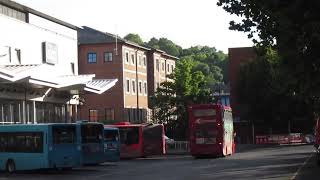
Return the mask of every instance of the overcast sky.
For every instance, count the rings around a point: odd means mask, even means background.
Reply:
[[[103,31],[116,34],[122,37],[129,33],[138,33],[144,41],[149,41],[150,38],[154,37],[158,38],[165,37],[171,40],[175,43],[185,48],[198,45],[206,45],[214,47],[227,53],[229,47],[238,47],[251,46],[252,42],[247,37],[245,33],[228,30],[229,21],[235,17],[228,14],[220,7],[216,7],[216,0],[13,0],[19,3],[77,26],[88,26]]]

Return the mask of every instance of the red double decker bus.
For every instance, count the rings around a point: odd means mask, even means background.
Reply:
[[[112,125],[113,126],[119,128],[121,145],[120,152],[120,158],[132,158],[145,157],[153,155],[161,155],[165,154],[165,147],[164,130],[164,126],[161,124],[132,124],[128,122],[123,122]]]
[[[233,154],[235,151],[233,123],[231,108],[229,107],[217,104],[201,104],[197,105],[193,105],[188,107],[189,119],[190,141],[190,149],[192,156],[196,157],[207,156],[224,156]]]

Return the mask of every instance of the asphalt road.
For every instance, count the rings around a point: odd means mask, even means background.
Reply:
[[[318,170],[313,161],[313,147],[308,144],[303,146],[281,146],[255,149],[234,154],[225,158],[203,159],[195,159],[190,156],[185,155],[181,155],[121,161],[117,163],[107,163],[103,165],[87,167],[66,171],[37,171],[21,172],[9,176],[4,173],[0,173],[0,179],[21,179],[25,180],[29,179],[68,180],[76,179],[79,180],[85,179],[124,180],[213,180],[228,179],[232,180],[239,179],[257,179],[261,180],[266,179],[289,179],[312,179],[314,171]]]

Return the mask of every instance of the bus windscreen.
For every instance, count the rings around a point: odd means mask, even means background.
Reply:
[[[82,143],[100,143],[102,139],[103,135],[103,129],[104,129],[103,125],[97,124],[84,124],[82,125],[81,126],[81,135]]]
[[[213,123],[207,123],[205,124],[200,124],[196,126],[195,132],[196,144],[215,144],[216,142],[216,137],[218,133],[217,129],[215,128],[215,124]]]
[[[76,142],[76,128],[73,126],[57,126],[53,127],[53,143],[56,144],[71,144]]]
[[[120,138],[121,144],[131,145],[134,144],[138,144],[139,142],[139,127],[121,127],[123,128],[119,128],[120,134]]]
[[[116,130],[105,130],[104,133],[105,131],[104,137],[104,141],[107,142],[114,141],[118,141],[119,139],[118,135],[118,131]]]
[[[216,110],[214,109],[194,109],[193,112],[193,116],[196,117],[211,117],[216,115]]]

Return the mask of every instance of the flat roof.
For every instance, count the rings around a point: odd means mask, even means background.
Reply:
[[[72,29],[77,30],[78,27],[69,23],[63,21],[48,15],[41,12],[33,9],[24,5],[18,3],[14,1],[8,0],[0,0],[0,4],[4,5],[17,10],[24,12],[33,14],[51,21],[64,26]]]

